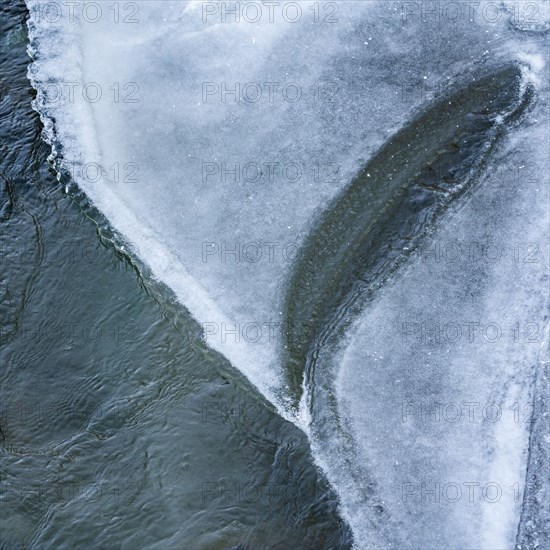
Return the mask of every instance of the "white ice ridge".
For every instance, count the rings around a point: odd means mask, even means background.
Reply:
[[[280,358],[284,294],[295,253],[317,215],[385,141],[424,102],[453,87],[455,77],[468,69],[516,60],[528,66],[544,97],[543,36],[510,24],[510,10],[493,13],[495,2],[480,2],[474,14],[462,1],[455,15],[422,13],[420,2],[300,2],[299,11],[284,2],[258,14],[241,2],[238,23],[230,2],[137,1],[131,11],[120,4],[118,13],[102,2],[100,13],[82,3],[60,3],[61,13],[44,12],[44,2],[28,0],[32,63],[28,74],[38,92],[36,107],[76,182],[119,233],[136,245],[138,255],[203,326],[210,346],[222,353],[286,416],[283,368]],[[415,261],[357,325],[343,354],[338,379],[343,415],[357,442],[364,467],[352,481],[334,449],[311,436],[315,454],[338,492],[344,514],[354,531],[356,547],[372,547],[376,538],[386,547],[444,547],[459,540],[472,547],[489,548],[511,540],[517,505],[431,507],[421,521],[422,505],[404,506],[392,485],[397,480],[421,483],[423,469],[412,464],[430,459],[439,478],[483,483],[511,476],[521,484],[526,426],[498,424],[455,435],[450,431],[391,425],[391,400],[397,384],[423,392],[433,383],[439,397],[479,400],[497,396],[504,409],[514,399],[528,399],[530,374],[521,368],[533,360],[531,347],[449,346],[445,361],[436,353],[427,358],[423,346],[405,345],[388,329],[364,346],[365,329],[373,319],[383,327],[437,305],[440,316],[485,322],[501,319],[524,323],[536,317],[542,294],[534,293],[524,302],[529,285],[539,288],[540,271],[525,269],[519,273],[503,262],[483,264],[481,284],[466,265],[452,270],[442,264],[425,277],[427,266]],[[463,231],[464,239],[535,240],[543,248],[547,183],[540,169],[538,183],[522,180],[513,195],[510,183],[486,185],[485,192],[451,217],[448,231]],[[545,104],[540,99],[538,109],[499,162],[543,163]],[[364,474],[373,480],[392,520],[385,533],[373,534],[369,509],[358,507]],[[399,371],[399,383],[378,373],[376,392],[360,376],[375,376],[373,348]],[[386,421],[365,426],[360,414],[374,414],[367,405],[385,414]],[[444,367],[447,374],[441,383],[424,380],[429,361],[435,378]],[[548,3],[536,2],[542,27],[548,19]],[[402,471],[383,462],[395,454],[397,462],[410,460]],[[457,292],[442,290],[452,275]],[[519,3],[519,17],[535,17]],[[96,178],[95,164],[103,166],[103,174]],[[470,288],[476,303],[463,297]],[[501,529],[497,517],[509,518]],[[500,309],[510,303],[508,318]]]

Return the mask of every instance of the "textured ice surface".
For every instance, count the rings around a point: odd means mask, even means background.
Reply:
[[[36,104],[49,129],[55,127],[56,143],[75,180],[160,279],[170,286],[195,318],[204,324],[209,344],[221,352],[285,413],[286,392],[280,361],[284,292],[292,267],[292,254],[307,234],[313,220],[394,131],[403,125],[424,101],[453,87],[458,75],[503,62],[520,61],[540,88],[538,107],[510,137],[479,190],[463,207],[450,214],[434,241],[495,242],[507,250],[500,261],[412,261],[358,322],[338,356],[325,352],[337,378],[326,380],[335,396],[346,441],[316,429],[311,434],[316,456],[339,492],[344,516],[351,522],[358,546],[407,548],[468,547],[512,547],[520,509],[509,486],[523,487],[529,424],[515,422],[510,406],[529,403],[538,347],[543,338],[541,309],[547,305],[544,285],[547,235],[547,71],[544,48],[548,4],[542,2],[498,4],[457,2],[456,15],[441,11],[444,3],[384,2],[335,2],[337,23],[315,22],[315,3],[301,3],[303,17],[291,23],[278,12],[255,23],[222,21],[220,13],[204,19],[206,2],[137,2],[136,24],[113,24],[111,13],[90,24],[76,7],[75,17],[45,18],[38,1],[29,0],[33,63],[29,74],[39,92]],[[505,413],[500,422],[433,423],[401,418],[403,403],[418,407],[435,403],[466,402],[499,403]],[[444,345],[404,339],[400,331],[404,323],[498,323],[503,333],[498,342],[460,340]],[[460,483],[464,495],[456,503],[423,501],[419,486],[423,483]],[[496,504],[480,498],[476,484],[473,504],[464,483],[500,483],[504,495]],[[538,264],[514,263],[511,250],[517,242],[523,259],[528,242],[539,243]],[[510,172],[536,163],[536,178],[509,179],[496,166],[510,166]],[[523,342],[528,322],[539,323],[539,343]],[[82,169],[92,162],[105,167],[101,179]],[[514,323],[520,323],[519,344],[509,335]],[[230,170],[240,164],[239,179],[229,172],[222,178],[223,164]],[[263,167],[262,175],[242,171],[249,164]],[[413,494],[403,503],[402,488],[404,483]],[[90,102],[98,85],[102,98]],[[230,91],[240,87],[239,102]],[[536,15],[524,7],[535,4]]]
[[[545,360],[542,353],[545,328],[547,274],[544,261],[534,264],[514,260],[511,250],[515,243],[545,243],[549,234],[540,226],[547,218],[547,191],[538,183],[507,184],[496,174],[490,172],[483,186],[459,211],[448,216],[445,226],[388,289],[381,291],[372,307],[357,324],[356,329],[336,362],[340,365],[337,395],[343,418],[358,445],[360,479],[370,479],[375,485],[373,504],[385,509],[380,520],[400,548],[441,548],[452,544],[458,548],[513,548],[521,499],[516,491],[523,490],[528,431],[533,414],[543,414],[544,408],[531,409],[534,370],[542,368]],[[537,162],[543,175],[549,171],[544,151],[527,142],[526,131],[494,162],[505,165],[512,150],[527,162]],[[457,254],[458,247],[489,242],[502,251],[500,260],[490,262],[472,253]],[[436,256],[436,246],[444,255]]]

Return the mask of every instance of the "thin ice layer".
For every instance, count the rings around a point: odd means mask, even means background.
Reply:
[[[293,252],[309,232],[312,221],[423,101],[453,86],[455,75],[518,57],[518,52],[529,52],[536,62],[541,38],[527,19],[533,13],[520,11],[521,21],[510,21],[505,12],[494,15],[494,2],[481,2],[473,15],[466,2],[456,16],[434,17],[421,11],[420,3],[338,2],[337,23],[314,21],[314,3],[304,5],[300,21],[264,18],[256,23],[222,22],[220,13],[203,21],[203,2],[138,2],[137,24],[119,25],[106,16],[91,24],[77,15],[73,23],[67,15],[54,23],[40,16],[40,2],[29,0],[34,61],[30,75],[39,91],[37,106],[50,129],[54,120],[57,143],[76,181],[119,232],[136,245],[138,254],[205,327],[210,345],[224,353],[264,393],[280,405],[287,395],[278,358],[282,344],[278,330],[282,318],[284,289],[292,264]],[[365,508],[355,508],[349,477],[329,455],[330,446],[315,449],[340,494],[344,511],[355,530],[357,545],[367,545],[372,538]],[[98,83],[103,95],[97,102],[85,101],[81,92],[88,83]],[[81,168],[96,161],[105,168],[100,180]],[[52,82],[67,90],[76,82],[75,95],[53,95]],[[403,515],[397,522],[404,534],[417,519]],[[359,433],[362,451],[373,444],[370,433]],[[362,410],[352,395],[348,404],[350,418]],[[358,380],[355,369],[344,368],[340,379]],[[543,27],[545,4],[539,3],[536,17]],[[248,165],[263,167],[260,176],[242,170]],[[418,296],[425,283],[419,279],[411,292]],[[492,209],[479,209],[483,220]],[[509,211],[500,211],[505,225]]]
[[[110,15],[90,24],[76,9],[73,23],[68,14],[55,24],[40,16],[39,3],[29,2],[32,15],[31,30],[39,54],[31,75],[41,93],[38,101],[41,114],[55,119],[56,132],[75,179],[118,230],[137,246],[139,253],[159,278],[170,285],[195,317],[204,324],[211,345],[225,353],[263,392],[284,394],[277,358],[281,343],[278,330],[282,321],[282,291],[295,253],[316,214],[351,178],[362,164],[427,94],[432,95],[471,62],[491,61],[486,52],[502,50],[505,19],[489,28],[481,15],[472,24],[466,11],[454,22],[424,21],[421,13],[406,13],[398,5],[370,2],[338,3],[337,23],[314,21],[315,13],[304,5],[301,19],[292,23],[282,17],[235,24],[203,13],[203,3],[138,2],[137,24],[113,24]],[[95,161],[105,168],[102,179],[78,167]],[[62,84],[63,94],[53,96],[57,89],[46,85],[52,82]],[[96,87],[90,83],[98,83],[103,96],[94,103]],[[261,166],[261,176],[253,168]]]
[[[520,131],[490,166],[486,180],[464,207],[450,214],[447,222],[389,287],[381,291],[333,358],[339,437],[334,437],[335,421],[324,417],[324,397],[317,395],[315,444],[341,491],[362,546],[375,548],[379,544],[402,548],[514,548],[522,502],[533,502],[537,487],[525,484],[527,454],[532,418],[547,415],[540,405],[533,407],[533,383],[537,371],[545,366],[544,348],[548,338],[548,164],[546,131],[530,128]],[[317,385],[332,384],[328,374],[316,373]],[[357,458],[351,465],[342,458],[342,448]],[[535,116],[545,117],[546,103]],[[380,538],[371,538],[373,524]]]

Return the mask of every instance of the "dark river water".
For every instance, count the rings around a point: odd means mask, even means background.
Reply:
[[[350,532],[338,517],[336,497],[313,464],[306,436],[296,427],[280,418],[223,357],[207,348],[199,337],[199,328],[165,289],[152,284],[145,271],[120,251],[108,226],[78,193],[67,194],[48,161],[50,147],[41,140],[41,122],[31,107],[33,91],[26,76],[27,64],[26,7],[21,0],[0,5],[0,58],[2,79],[0,89],[0,137],[2,345],[0,440],[1,472],[1,548],[283,548],[349,548]]]

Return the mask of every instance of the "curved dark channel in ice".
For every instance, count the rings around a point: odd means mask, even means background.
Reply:
[[[534,100],[534,87],[523,83],[521,68],[515,64],[498,67],[467,78],[449,94],[439,99],[391,137],[319,218],[312,229],[297,259],[286,297],[285,353],[284,363],[294,405],[298,406],[305,386],[313,386],[316,355],[328,338],[342,333],[368,300],[374,290],[403,263],[449,205],[467,191],[480,176],[490,154],[499,140],[509,128],[517,122]]]

